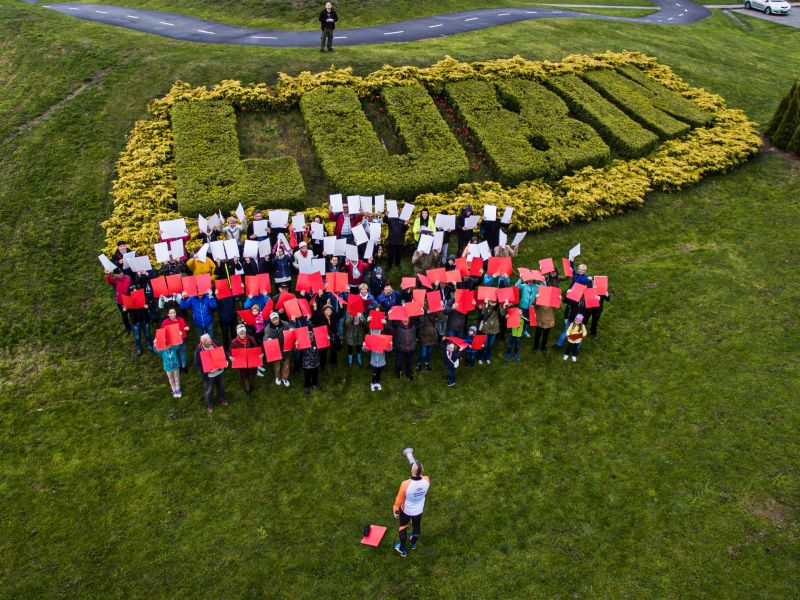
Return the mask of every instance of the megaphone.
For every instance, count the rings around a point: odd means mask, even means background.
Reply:
[[[402,450],[402,454],[408,461],[410,465],[413,465],[416,461],[416,460],[413,453],[415,448],[411,447],[406,447],[406,448]]]

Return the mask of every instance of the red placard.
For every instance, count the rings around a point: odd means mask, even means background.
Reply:
[[[241,369],[248,368],[247,359],[247,348],[234,348],[230,350],[231,356],[231,364],[232,368],[237,369]]]
[[[574,302],[579,302],[584,293],[584,292],[588,288],[584,285],[579,283],[574,283],[570,288],[566,294],[566,298]]]
[[[509,308],[506,312],[506,328],[511,329],[519,327],[521,323],[521,310],[518,308]]]
[[[304,317],[311,318],[311,311],[309,303],[307,299],[303,298],[299,298],[297,299],[300,309],[301,313]]]
[[[475,292],[470,290],[462,289],[456,290],[454,308],[463,314],[466,314],[475,309]]]
[[[149,280],[153,291],[154,298],[160,298],[161,296],[170,295],[167,285],[165,277],[156,277]]]
[[[441,283],[446,281],[446,269],[442,267],[440,268],[430,269],[425,273],[430,283],[436,284],[437,282]],[[429,285],[425,287],[430,287]]]
[[[462,277],[469,275],[470,271],[470,266],[465,257],[460,257],[455,260],[456,270],[460,273]]]
[[[169,347],[180,345],[183,343],[183,338],[178,322],[156,330],[155,341],[155,346],[157,350],[164,350]]]
[[[472,276],[477,277],[483,274],[483,260],[479,258],[474,258],[470,263],[470,267],[469,274]]]
[[[328,291],[336,293],[349,291],[348,276],[346,272],[333,272],[331,273],[326,273],[325,282],[326,280],[325,289]]]
[[[205,295],[211,292],[212,286],[211,279],[211,275],[207,273],[203,274],[197,275],[196,274],[195,279],[198,295]]]
[[[359,314],[365,310],[364,302],[360,296],[355,294],[350,294],[347,299],[347,312],[353,315]]]
[[[535,304],[539,306],[547,306],[559,309],[561,301],[561,288],[554,286],[539,286]]]
[[[591,288],[587,288],[584,292],[584,296],[585,306],[588,309],[598,308],[600,305],[600,299],[599,295],[595,289]]]
[[[431,283],[428,277],[421,273],[416,276],[418,277],[421,284],[426,288],[431,289],[432,287]]]
[[[529,325],[533,327],[537,325],[537,321],[536,317],[535,306],[533,306],[533,305],[529,307]]]
[[[218,279],[214,281],[214,286],[216,291],[216,295],[218,299],[222,299],[227,298],[232,296],[231,289],[227,279]]]
[[[260,295],[259,284],[257,276],[245,276],[245,288],[247,296],[252,297]]]
[[[315,342],[318,349],[322,349],[330,347],[330,340],[327,325],[323,325],[312,328],[313,333]]]
[[[271,362],[280,361],[282,358],[282,353],[279,340],[277,338],[273,339],[268,339],[264,340],[263,344],[264,352],[265,353],[267,362]]]
[[[145,294],[144,289],[133,290],[130,295],[123,295],[122,298],[124,307],[129,310],[142,309],[146,307]]]
[[[523,282],[534,281],[544,281],[544,277],[540,270],[533,270],[525,268],[519,268],[519,275]]]
[[[539,261],[539,270],[543,273],[550,273],[556,271],[553,260],[552,258],[546,258]]]
[[[493,300],[497,300],[497,288],[486,286],[479,286],[477,289],[477,299],[480,303],[482,301]]]
[[[416,277],[402,277],[401,282],[401,289],[410,289],[416,287]]]
[[[208,373],[215,370],[225,368],[227,365],[227,360],[223,347],[216,347],[209,350],[203,350],[200,352],[201,364],[204,372]]]
[[[569,277],[573,277],[573,272],[571,264],[569,259],[567,258],[562,258],[562,266],[564,273],[565,276]]]
[[[325,288],[325,284],[323,280],[322,275],[318,272],[314,272],[312,273],[300,273],[298,276],[295,287],[298,292],[303,291],[313,293],[317,293]]]
[[[288,298],[283,304],[283,308],[288,319],[291,320],[295,320],[300,318],[303,316],[297,298]]]
[[[252,312],[252,308],[242,310],[238,310],[237,313],[241,319],[246,325],[255,326],[256,322],[255,316]]]
[[[460,269],[455,269],[446,271],[445,278],[446,283],[454,283],[452,284],[458,283],[462,281],[462,275]]]
[[[388,320],[392,320],[401,321],[408,320],[409,316],[404,305],[398,305],[391,308],[388,314]]]
[[[427,292],[428,312],[430,313],[439,312],[444,310],[444,307],[441,296],[441,293],[437,291]]]
[[[423,315],[424,311],[422,307],[416,302],[412,301],[405,304],[403,306],[405,309],[406,313],[409,318],[417,317]]]
[[[426,297],[426,293],[424,289],[416,289],[412,291],[412,297],[413,301],[417,303],[420,306],[424,306],[424,302]]]
[[[608,294],[608,277],[599,275],[593,277],[593,286],[599,296],[604,296]]]
[[[294,330],[291,329],[283,331],[284,338],[283,349],[284,352],[288,352],[294,349],[296,339]]]
[[[244,294],[244,288],[241,275],[232,275],[229,277],[230,281],[230,290],[232,295],[236,296]]]
[[[166,282],[168,290],[170,294],[179,294],[183,292],[182,276],[179,274],[175,274],[166,276]]]
[[[460,350],[463,350],[469,346],[463,339],[456,337],[444,337],[443,339],[447,341],[453,342]]]
[[[275,304],[275,310],[278,311],[284,308],[284,304],[289,300],[295,298],[294,294],[288,292],[282,291],[279,295],[276,303]]]
[[[483,334],[476,334],[473,339],[469,347],[474,350],[481,350],[484,346],[487,335]]]
[[[253,348],[247,348],[247,362],[248,368],[255,368],[263,366],[262,353],[260,348],[257,347]]]
[[[364,344],[367,350],[374,352],[382,353],[390,349],[392,341],[392,336],[380,334],[366,334]]]
[[[509,304],[519,304],[519,289],[515,286],[509,286],[511,287],[499,288],[497,289],[497,293],[496,295],[498,303],[503,304],[507,302]]]
[[[310,348],[312,345],[310,337],[310,331],[308,327],[300,327],[292,330],[294,334],[297,345],[297,350],[304,350]]]
[[[513,272],[512,260],[511,257],[490,257],[488,261],[487,273],[493,276],[501,275],[508,276]]]
[[[369,329],[374,330],[382,330],[384,326],[383,319],[384,321],[384,313],[378,310],[372,310],[369,314]]]
[[[183,292],[187,297],[198,296],[198,292],[197,287],[195,276],[187,276],[182,278]]]

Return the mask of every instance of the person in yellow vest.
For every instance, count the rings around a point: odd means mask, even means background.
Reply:
[[[186,261],[187,268],[192,272],[192,275],[210,274],[212,279],[216,279],[215,272],[217,264],[207,256],[203,262],[197,259],[196,253]]]
[[[399,519],[399,542],[394,543],[394,549],[403,557],[407,556],[407,548],[416,549],[417,541],[420,535],[420,528],[426,495],[430,486],[430,478],[423,474],[423,466],[418,460],[411,465],[411,478],[402,482],[393,505],[393,513],[395,518]],[[410,538],[407,534],[409,521],[412,525],[412,532]]]
[[[573,322],[568,326],[566,334],[566,341],[567,343],[563,360],[567,360],[571,356],[573,362],[577,361],[578,350],[582,342],[585,338],[587,334],[587,330],[583,322],[584,318],[583,314],[578,313],[575,317]]]

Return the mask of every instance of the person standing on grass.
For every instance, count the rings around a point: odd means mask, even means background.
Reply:
[[[448,387],[451,387],[455,385],[455,374],[459,364],[460,352],[452,341],[448,341],[445,347],[444,359],[448,372]]]
[[[236,329],[237,336],[230,343],[230,350],[238,349],[259,348],[259,344],[253,336],[248,334],[245,324],[239,324]],[[257,372],[257,368],[243,368],[238,369],[242,385],[247,395],[251,394],[253,390],[254,380]]]
[[[123,296],[127,295],[132,284],[132,279],[123,273],[122,269],[118,267],[112,273],[106,272],[105,277],[106,282],[114,289],[115,301],[121,317],[126,334],[131,334],[132,328],[129,316],[123,305]]]
[[[187,297],[184,291],[180,304],[180,308],[184,310],[191,308],[193,321],[199,336],[213,333],[213,315],[212,311],[218,307],[216,301],[210,290],[207,295]]]
[[[393,266],[400,267],[402,252],[405,241],[405,237],[408,226],[408,222],[400,219],[399,217],[388,217],[386,221],[388,230],[387,245],[388,249],[386,271],[388,272]]]
[[[320,357],[313,331],[309,335],[311,343],[310,347],[301,351],[301,359],[304,376],[304,394],[309,394],[311,389],[315,389],[321,391],[318,381],[319,370],[320,366]]]
[[[321,24],[321,39],[320,52],[325,52],[326,43],[329,52],[333,52],[333,35],[335,28],[335,24],[338,20],[338,17],[330,2],[326,2],[324,10],[320,11],[319,20]]]
[[[195,351],[195,366],[201,375],[204,387],[204,400],[209,413],[213,412],[213,399],[215,387],[218,402],[224,406],[228,406],[224,393],[224,369],[217,369],[208,373],[203,372],[201,356],[201,352],[205,350],[210,350],[219,346],[212,341],[210,334],[205,333],[200,336],[200,342]]]
[[[279,385],[283,384],[285,387],[289,387],[290,360],[293,350],[284,351],[284,333],[289,330],[289,325],[286,321],[282,321],[278,312],[273,311],[270,315],[270,321],[265,330],[267,339],[278,339],[282,357],[281,360],[273,362],[274,366],[275,384]]]
[[[161,325],[162,328],[172,325],[177,325],[181,335],[182,343],[174,347],[179,359],[181,371],[186,372],[187,370],[187,361],[185,345],[189,328],[186,322],[182,317],[178,316],[177,309],[178,308],[172,307],[168,310],[167,318],[163,319]]]
[[[399,542],[394,543],[394,549],[403,557],[407,556],[407,548],[416,549],[421,532],[421,520],[424,508],[426,495],[430,487],[430,478],[424,474],[423,466],[418,460],[411,465],[411,478],[402,482],[394,502],[393,509],[394,518],[399,519]],[[412,525],[412,532],[409,537],[407,532],[409,521]]]
[[[183,366],[178,352],[179,348],[183,348],[183,344],[168,347],[162,350],[154,349],[154,353],[161,357],[163,368],[167,375],[168,379],[174,398],[178,398],[182,397],[180,385],[180,374]],[[184,354],[184,362],[185,360],[185,352]]]
[[[575,316],[574,320],[568,327],[566,338],[567,344],[563,358],[565,361],[571,356],[573,362],[577,362],[577,354],[582,342],[585,338],[587,334],[586,326],[583,323],[584,317],[580,313]]]
[[[395,375],[399,379],[403,372],[409,380],[413,380],[412,363],[413,354],[417,346],[417,340],[418,318],[413,318],[409,319],[407,317],[401,320],[396,320],[390,321],[390,329],[394,330],[393,339],[393,346],[395,354]]]
[[[500,332],[500,319],[505,316],[505,311],[507,304],[500,306],[496,300],[488,299],[481,310],[481,320],[478,328],[481,333],[487,335],[482,353],[479,356],[478,364],[482,365],[485,359],[487,365],[491,364],[491,353],[492,347],[497,336]]]

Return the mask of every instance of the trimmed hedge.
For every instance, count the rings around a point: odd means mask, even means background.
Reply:
[[[305,203],[305,187],[297,163],[293,157],[282,157],[274,159],[240,159],[235,113],[232,105],[224,102],[186,102],[175,104],[172,110],[172,121],[177,181],[176,189],[178,210],[185,215],[214,212],[219,209],[230,211],[240,203],[256,203],[264,207],[302,207]]]
[[[675,118],[690,124],[694,127],[700,127],[710,125],[713,120],[712,113],[702,108],[697,104],[666,87],[646,74],[635,66],[629,64],[616,67],[618,71],[637,84],[633,89],[650,100],[655,107]]]
[[[569,74],[547,79],[545,83],[563,98],[574,114],[580,119],[590,124],[620,155],[630,158],[641,156],[654,148],[658,142],[658,137],[632,120],[619,109],[609,102],[590,86],[575,75]]]
[[[397,198],[411,199],[422,192],[450,190],[466,177],[469,167],[467,156],[451,132],[425,88],[418,85],[388,87],[382,91],[388,115],[394,122],[396,133],[407,150],[404,155],[390,155],[381,143],[363,111],[357,94],[352,88],[324,86],[309,91],[300,99],[300,107],[311,141],[326,177],[333,189],[369,195],[384,194]]]
[[[501,101],[505,106],[518,113],[530,127],[534,136],[550,148],[545,152],[552,164],[557,165],[557,175],[589,166],[600,166],[609,160],[610,150],[597,133],[591,126],[569,116],[569,108],[560,97],[540,84],[533,81],[520,79],[497,82],[498,93]]]
[[[765,134],[773,143],[776,147],[788,150],[800,155],[800,85],[796,82],[788,93],[782,98],[774,115],[766,129]]]
[[[612,70],[595,70],[584,73],[582,78],[605,97],[616,105],[637,122],[654,132],[662,139],[674,138],[687,132],[691,128],[688,124],[681,122],[655,107],[648,98],[637,91],[637,84]]]

